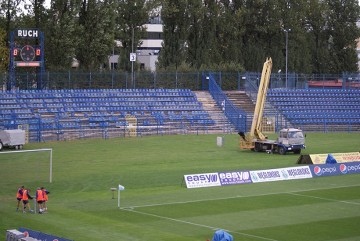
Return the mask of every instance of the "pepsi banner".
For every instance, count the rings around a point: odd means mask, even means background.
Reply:
[[[250,171],[246,170],[236,171],[219,172],[183,175],[187,188],[194,188],[211,187],[241,184],[245,184],[267,182],[291,180],[311,178],[315,177],[339,175],[360,173],[360,162],[347,162],[349,163],[326,164],[322,164],[306,166],[293,167]]]
[[[347,174],[351,174],[360,173],[360,162],[349,162],[347,163],[328,164],[324,164],[312,165],[310,167],[311,171],[314,177],[329,176],[342,175]]]

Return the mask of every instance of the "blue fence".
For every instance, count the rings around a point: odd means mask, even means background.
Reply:
[[[22,90],[39,89],[129,89],[142,88],[153,89],[160,88],[175,89],[208,90],[208,84],[204,78],[204,72],[134,72],[134,78],[131,78],[131,73],[121,72],[90,72],[68,71],[66,72],[46,72],[40,76],[36,73],[31,72],[17,73],[15,77],[15,87]],[[360,88],[360,75],[356,73],[344,73],[340,75],[330,75],[326,74],[310,75],[295,73],[288,73],[288,74],[272,72],[269,89],[282,88],[293,89],[316,88],[329,88],[328,84],[334,88],[347,89]],[[260,73],[240,72],[212,72],[213,76],[222,90],[245,90],[247,81],[253,81],[257,86],[260,79]],[[8,74],[0,74],[0,84],[5,90],[9,78]]]
[[[58,139],[66,139],[67,134],[76,138],[125,136],[128,128],[125,116],[129,114],[137,116],[141,127],[136,128],[138,134],[154,132],[158,134],[173,133],[165,123],[173,123],[171,127],[176,127],[174,131],[178,133],[202,132],[206,133],[214,126],[214,122],[198,103],[185,106],[179,106],[178,100],[170,96],[158,103],[156,99],[139,99],[140,96],[154,95],[153,91],[182,90],[209,90],[218,106],[222,108],[227,118],[238,131],[247,131],[251,121],[246,112],[234,106],[222,90],[239,90],[244,91],[255,100],[258,86],[261,77],[261,73],[220,72],[212,73],[207,75],[201,72],[191,73],[139,73],[134,83],[125,84],[122,88],[114,89],[110,88],[124,81],[128,83],[127,73],[89,73],[70,72],[61,74],[47,73],[46,90],[38,90],[35,86],[23,85],[14,91],[1,91],[0,128],[16,128],[20,125],[27,125],[31,133],[30,139],[34,141],[46,141],[47,136]],[[275,118],[276,130],[292,126],[310,130],[337,131],[356,131],[360,130],[358,98],[349,99],[350,102],[334,110],[324,111],[345,102],[345,99],[351,95],[356,97],[360,96],[359,79],[357,75],[344,74],[339,80],[337,76],[312,76],[306,77],[289,73],[287,81],[282,73],[272,73],[268,97],[269,102],[274,108],[267,109],[264,115],[269,115]],[[318,98],[309,105],[300,105],[302,99],[311,100],[311,96],[301,96],[285,99],[285,97],[294,96],[300,93],[304,93],[324,95],[331,88],[334,99],[329,97],[323,101]],[[121,96],[109,96],[109,95],[119,95],[128,92],[134,94],[125,99]],[[276,93],[282,93],[284,98],[277,99]],[[134,86],[150,86],[150,88],[130,88]],[[59,76],[65,77],[63,82],[59,81]],[[30,74],[26,74],[26,79],[31,80]],[[89,128],[93,134],[87,136]],[[161,88],[169,85],[174,88]],[[102,95],[111,97],[105,100]],[[87,76],[83,82],[81,76]],[[63,133],[65,128],[70,133]],[[94,88],[101,85],[105,88]],[[52,118],[43,117],[47,115]]]
[[[246,112],[234,106],[216,82],[212,74],[210,74],[206,77],[208,78],[209,91],[213,98],[216,102],[219,107],[220,105],[225,115],[228,119],[234,126],[237,131],[246,131],[247,129],[247,116]]]

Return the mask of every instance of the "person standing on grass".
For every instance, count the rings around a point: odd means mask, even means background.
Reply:
[[[20,203],[22,199],[23,195],[24,186],[22,186],[18,188],[16,196],[17,200],[17,206],[16,211],[20,210],[19,209]]]
[[[24,187],[22,199],[23,203],[23,213],[26,213],[26,207],[28,207],[29,212],[33,212],[33,210],[31,210],[30,203],[29,204],[29,199],[33,199],[33,198],[30,194],[30,189],[25,189]]]
[[[44,200],[45,200],[43,188],[37,188],[36,193],[36,202],[37,200],[38,209],[40,214],[43,213],[44,209]]]
[[[41,188],[43,191],[44,198],[43,207],[44,211],[47,211],[47,206],[46,204],[48,200],[48,195],[50,192],[43,187]]]

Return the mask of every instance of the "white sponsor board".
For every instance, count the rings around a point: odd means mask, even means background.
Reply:
[[[297,179],[312,178],[312,175],[310,170],[308,166],[303,167],[283,168],[264,170],[250,171],[251,178],[253,182],[253,183],[266,182],[276,181],[289,180]]]
[[[208,187],[221,186],[220,180],[218,174],[219,173],[203,173],[201,174],[196,174],[184,175],[184,178],[187,188],[193,188]]]
[[[291,179],[289,180],[296,179],[300,179],[311,178],[313,177],[310,169],[309,166],[303,166],[301,167],[295,167],[283,168],[282,171],[285,179]]]

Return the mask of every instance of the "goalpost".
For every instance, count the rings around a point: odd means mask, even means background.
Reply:
[[[0,151],[0,161],[1,161],[1,158],[5,155],[11,155],[24,153],[49,152],[49,183],[52,183],[52,159],[52,148],[45,148],[43,149],[24,150],[12,151],[5,151],[7,152]],[[4,164],[3,163],[4,167],[6,164],[8,168],[5,167],[4,169],[2,168],[5,172],[6,170],[9,172],[13,171],[14,167],[9,163],[15,162],[15,165],[21,165],[19,164],[26,165],[25,163],[16,163],[16,160],[13,160],[16,158],[11,158],[11,160],[7,160],[8,162]],[[23,162],[26,162],[28,158],[24,158]],[[32,171],[31,167],[30,169],[29,167],[29,171]],[[2,164],[2,162],[1,162],[0,163],[0,167]],[[40,162],[41,162],[41,160],[37,160]]]

